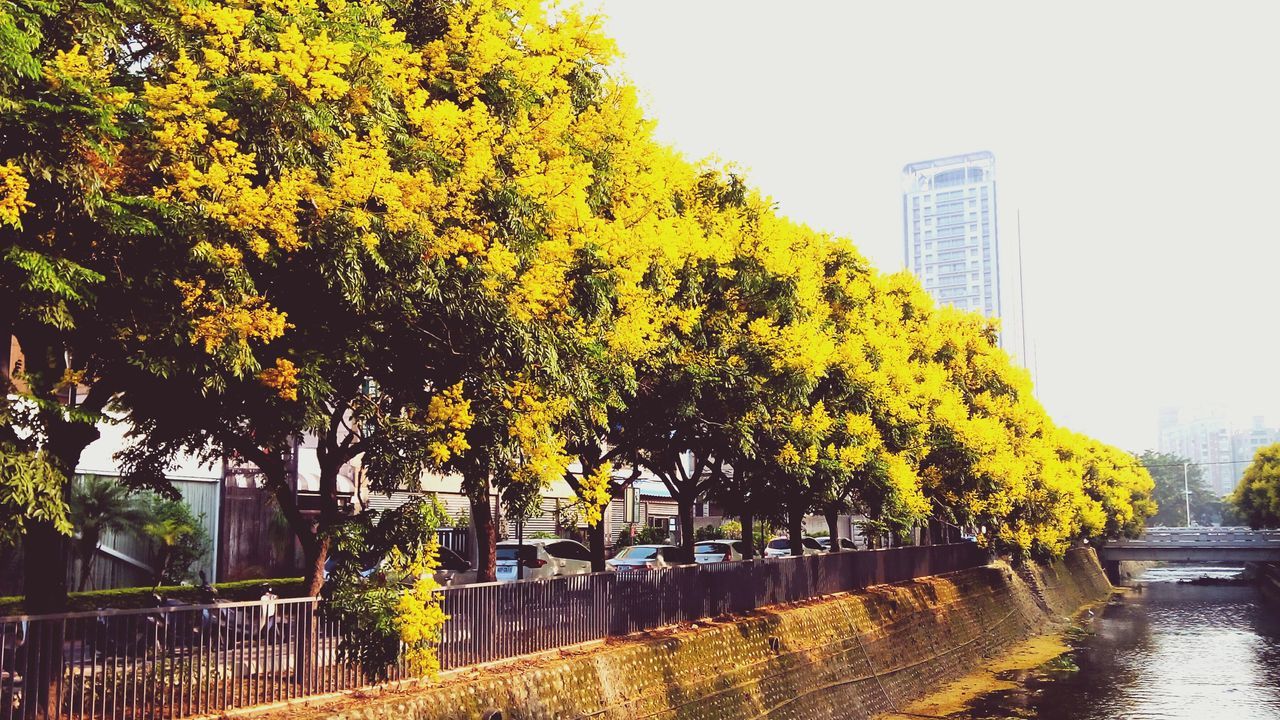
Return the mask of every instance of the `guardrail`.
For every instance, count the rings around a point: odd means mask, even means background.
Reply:
[[[338,650],[344,630],[337,621],[325,618],[315,597],[0,618],[0,720],[94,719],[147,720],[215,714],[239,708],[361,687],[367,684],[359,666],[342,660]],[[974,567],[988,562],[986,553],[970,543],[862,551],[640,571],[613,572],[511,583],[469,585],[442,590],[444,610],[449,615],[440,646],[443,667],[454,668],[731,613]],[[403,679],[403,667],[392,668],[391,679]]]

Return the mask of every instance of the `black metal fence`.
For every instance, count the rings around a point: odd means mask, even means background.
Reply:
[[[990,557],[973,543],[956,544],[845,552],[645,570],[611,572],[514,583],[489,583],[452,588],[444,594],[444,609],[448,616],[441,649],[443,667],[459,667],[731,613],[742,613],[762,607],[986,565]]]
[[[320,615],[318,599],[303,598],[0,618],[0,720],[95,718],[133,720],[195,716],[364,686],[360,667],[342,660],[337,649],[345,629]],[[443,667],[454,668],[770,605],[974,567],[988,562],[985,552],[967,543],[840,553],[640,571],[604,573],[510,583],[461,586],[442,591],[447,621],[440,650]],[[392,679],[402,678],[402,668],[394,668]]]

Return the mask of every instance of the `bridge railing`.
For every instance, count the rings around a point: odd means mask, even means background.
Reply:
[[[1271,531],[1265,530],[1255,531],[1237,528],[1224,528],[1193,527],[1189,528],[1150,528],[1138,538],[1110,541],[1109,545],[1164,544],[1189,544],[1238,543],[1242,544],[1255,543],[1280,543],[1280,531]]]

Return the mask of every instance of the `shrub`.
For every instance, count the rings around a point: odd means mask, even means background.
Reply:
[[[322,592],[327,602],[320,608],[325,617],[338,620],[352,631],[339,642],[339,654],[344,661],[358,665],[369,682],[383,681],[401,658],[411,676],[434,678],[440,668],[438,649],[446,616],[442,609],[442,598],[434,574],[439,565],[437,529],[449,520],[434,494],[415,498],[396,509],[376,515],[366,511],[339,525],[333,539],[334,567]],[[379,558],[379,572],[365,576],[365,558]]]
[[[203,515],[196,517],[185,502],[150,494],[145,499],[145,515],[149,518],[142,530],[156,545],[156,583],[173,585],[193,579],[191,568],[209,552],[210,539],[203,523]]]
[[[638,531],[636,535],[636,544],[658,544],[667,543],[669,536],[669,532],[666,527],[645,526]]]
[[[694,536],[695,541],[714,540],[722,539],[726,537],[722,525],[706,525],[698,527],[695,531]]]
[[[613,545],[614,548],[621,548],[630,546],[635,544],[636,527],[634,523],[627,523],[620,532]]]
[[[68,611],[90,611],[98,609],[130,609],[151,607],[153,592],[163,597],[193,603],[201,602],[201,594],[198,588],[192,585],[122,588],[68,593]],[[257,600],[262,594],[264,587],[270,586],[279,597],[304,597],[306,589],[304,578],[272,578],[245,580],[214,584],[220,599],[231,601],[242,601]],[[0,616],[23,613],[23,596],[18,596],[0,597]]]

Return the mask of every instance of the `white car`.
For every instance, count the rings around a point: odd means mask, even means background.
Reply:
[[[856,544],[848,538],[841,537],[839,541],[839,550],[856,550],[857,548]],[[819,537],[815,539],[822,547],[824,551],[830,551],[831,545],[831,537]]]
[[[693,549],[696,563],[702,564],[743,560],[746,547],[742,540],[719,539],[696,542]]]
[[[767,545],[764,553],[766,558],[788,557],[792,555],[790,538],[785,537],[779,537],[771,540]],[[801,541],[803,555],[810,555],[825,552],[824,547],[813,537],[802,537]]]
[[[623,548],[616,556],[605,563],[610,570],[651,570],[672,567],[680,565],[691,564],[692,558],[682,549],[676,546],[668,545],[636,545]]]
[[[524,540],[522,548],[518,541],[502,541],[496,545],[496,579],[500,582],[508,582],[520,579],[546,579],[559,576],[585,574],[591,573],[590,550],[576,541],[553,538]],[[517,562],[518,556],[523,562]],[[523,573],[520,567],[523,563]]]

